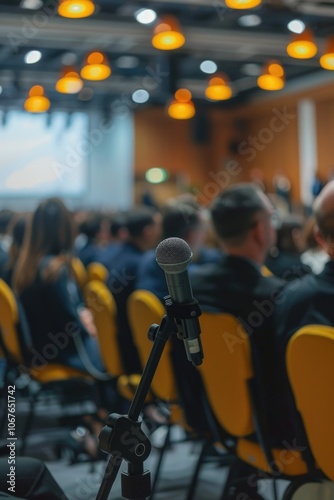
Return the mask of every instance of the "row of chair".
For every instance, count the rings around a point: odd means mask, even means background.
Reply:
[[[284,500],[291,499],[295,491],[304,482],[323,480],[327,478],[334,482],[334,467],[331,453],[333,412],[330,400],[330,382],[333,378],[334,331],[331,327],[308,326],[296,333],[290,341],[287,353],[287,366],[291,384],[307,437],[307,450],[301,452],[297,449],[271,449],[261,425],[260,410],[257,406],[255,392],[252,347],[245,331],[234,317],[224,314],[204,313],[200,318],[205,359],[200,369],[209,401],[220,426],[235,438],[234,454],[237,459],[231,468],[224,495],[227,495],[240,461],[248,464],[263,477],[292,479],[291,485],[286,492]],[[121,379],[123,372],[117,341],[116,320],[117,311],[113,297],[101,278],[97,280],[89,280],[83,286],[85,302],[94,315],[103,359],[108,372]],[[30,344],[19,320],[19,307],[11,290],[5,283],[0,281],[0,321],[2,345],[9,363],[9,367],[29,367],[25,346]],[[137,290],[129,299],[129,315],[135,342],[144,366],[152,346],[147,337],[148,327],[154,323],[159,324],[165,313],[164,307],[154,295],[147,291]],[[176,381],[170,355],[170,345],[167,345],[152,384],[152,392],[159,400],[173,402],[170,423],[184,423],[184,418],[179,401]],[[28,373],[44,387],[71,379],[85,379],[91,382],[92,378],[68,367],[50,363],[38,373],[33,370]],[[240,339],[232,354],[221,333],[226,331]],[[226,443],[222,435],[221,443],[230,449],[230,443]],[[138,382],[137,377],[132,383],[135,388]],[[256,440],[248,438],[255,434]]]

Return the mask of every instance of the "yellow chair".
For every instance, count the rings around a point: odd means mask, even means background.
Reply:
[[[254,374],[250,341],[245,330],[234,316],[221,313],[214,314],[205,312],[200,318],[202,334],[201,338],[205,357],[200,369],[210,404],[216,417],[222,428],[237,439],[236,454],[238,458],[258,471],[266,472],[270,477],[276,476],[287,478],[304,475],[308,472],[307,466],[298,450],[290,450],[277,448],[271,449],[265,435],[261,430],[259,411],[255,404]],[[230,486],[229,482],[226,483],[226,491]]]
[[[102,281],[92,280],[85,285],[83,292],[85,303],[92,313],[97,330],[99,344],[102,359],[105,367],[109,373],[117,377],[124,373],[121,355],[118,344],[117,337],[117,321],[116,323],[117,311],[116,304],[114,298],[108,288]]]
[[[128,310],[128,315],[134,342],[137,347],[142,366],[145,366],[151,351],[153,344],[148,338],[148,329],[153,324],[159,325],[166,311],[159,299],[152,293],[146,290],[136,290],[129,297],[127,306]],[[172,406],[172,410],[171,418],[174,423],[178,423],[185,425],[183,414],[178,402],[179,398],[177,391],[177,386],[170,357],[171,347],[170,339],[166,344],[157,369],[151,385],[152,392],[161,401],[169,402]]]
[[[169,339],[166,344],[154,377],[151,386],[152,391],[156,398],[169,404],[170,413],[166,438],[164,445],[160,451],[160,455],[155,474],[152,492],[155,490],[164,453],[170,442],[170,435],[171,427],[176,424],[180,425],[187,431],[193,431],[187,424],[183,410],[180,404],[176,380],[173,365],[171,359],[171,339]],[[166,310],[158,298],[152,293],[146,290],[136,290],[130,296],[128,300],[128,315],[135,344],[138,350],[142,365],[145,366],[153,345],[148,338],[148,329],[153,324],[159,325],[162,319],[166,314]],[[198,475],[201,466],[205,461],[214,443],[210,435],[204,443],[188,490],[187,499],[193,499]],[[217,458],[221,465],[229,465],[231,462],[231,456],[225,453]],[[195,433],[190,439],[197,438]]]
[[[88,282],[93,281],[100,281],[104,283],[106,283],[108,278],[109,273],[107,268],[102,264],[98,262],[91,262],[87,267],[87,280]]]
[[[32,360],[31,349],[33,347],[29,330],[26,323],[24,313],[10,287],[0,278],[0,328],[1,342],[3,346],[9,368],[9,370],[15,370],[15,374],[25,374],[35,381],[39,382],[39,391],[35,391],[30,399],[30,411],[25,420],[25,425],[20,437],[22,441],[20,452],[23,453],[25,446],[25,440],[32,426],[35,410],[35,404],[43,389],[51,390],[53,388],[59,389],[63,383],[77,381],[81,384],[82,381],[85,387],[92,386],[93,382],[92,377],[78,370],[57,363],[47,362],[39,366],[30,364]]]
[[[80,259],[76,257],[72,257],[71,262],[71,266],[74,277],[80,289],[83,290],[84,287],[87,282],[87,273],[86,269],[84,265]]]
[[[318,477],[322,478],[321,471],[330,481],[334,481],[334,462],[333,458],[334,440],[334,404],[331,396],[334,377],[334,327],[319,325],[307,325],[298,330],[290,339],[287,348],[286,362],[289,380],[294,396],[296,407],[302,419],[308,442],[318,470]]]

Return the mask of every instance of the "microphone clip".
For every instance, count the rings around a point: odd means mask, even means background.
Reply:
[[[168,295],[164,297],[164,301],[167,314],[171,319],[177,320],[194,319],[199,317],[202,313],[201,309],[197,300],[193,299],[191,302],[185,303],[179,303],[173,302],[171,297],[172,296]]]

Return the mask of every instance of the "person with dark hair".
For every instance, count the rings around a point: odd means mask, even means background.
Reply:
[[[96,329],[91,312],[84,307],[82,298],[71,271],[71,261],[74,237],[73,219],[71,214],[60,199],[53,198],[40,202],[27,226],[25,239],[13,273],[13,288],[23,308],[30,331],[33,345],[32,358],[32,369],[42,370],[48,361],[63,364],[94,376],[97,380],[101,396],[101,415],[105,416],[104,408],[108,408],[114,399],[114,390],[110,385],[102,362],[96,337]],[[86,446],[93,454],[97,453],[96,442],[92,443],[91,436],[87,434]],[[99,420],[92,419],[90,424],[95,435],[97,435],[101,427]]]
[[[301,255],[305,247],[305,243],[303,231],[304,225],[303,219],[299,216],[290,214],[284,217],[277,230],[277,240],[276,245],[271,248],[265,263],[266,267],[275,275],[288,282],[311,272],[311,268],[301,261]]]
[[[81,260],[86,268],[90,263],[94,262],[99,261],[100,249],[99,250],[97,239],[101,229],[102,220],[103,220],[102,214],[98,213],[89,213],[86,217],[79,225],[78,230],[80,235],[76,238],[74,247],[75,255]]]
[[[127,241],[119,245],[118,249],[109,261],[104,263],[109,271],[108,286],[114,297],[117,305],[117,315],[118,337],[123,363],[126,373],[141,373],[142,369],[137,351],[132,339],[132,335],[127,314],[127,299],[134,289],[135,280],[136,280],[142,255],[148,250],[152,248],[158,243],[161,231],[161,214],[154,209],[140,206],[128,212],[127,217],[126,226],[128,233]]]
[[[261,269],[268,252],[275,242],[276,232],[272,222],[274,210],[269,198],[260,190],[252,184],[239,184],[226,189],[213,202],[210,208],[213,222],[221,247],[224,252],[219,263],[205,265],[197,268],[191,275],[194,296],[204,310],[230,313],[241,322],[258,353],[257,376],[263,383],[263,396],[267,406],[267,414],[272,439],[281,443],[281,432],[284,428],[284,412],[279,392],[279,382],[276,369],[276,358],[272,333],[274,312],[277,298],[284,285],[283,281],[273,276],[263,276]],[[231,348],[233,348],[233,339],[231,339]]]
[[[14,215],[13,211],[6,209],[2,209],[4,210],[0,210],[0,277],[4,278],[6,274],[6,269],[9,257],[9,249],[11,241],[9,236],[8,231],[10,224],[13,219]]]
[[[180,202],[170,203],[163,208],[162,213],[162,239],[166,239],[172,237],[177,237],[186,241],[189,245],[193,254],[192,262],[189,269],[201,264],[218,261],[220,257],[219,251],[214,249],[205,249],[204,244],[208,227],[208,223],[202,210],[199,205],[185,202],[181,198]],[[168,290],[164,272],[156,262],[155,251],[152,250],[145,253],[141,260],[135,285],[135,289],[143,289],[151,291],[162,301],[164,296],[168,295]]]
[[[6,270],[4,278],[7,283],[11,286],[13,271],[23,244],[27,222],[27,218],[24,216],[19,216],[13,223],[11,229],[9,229],[12,239],[11,244],[9,250],[9,258],[6,266]]]

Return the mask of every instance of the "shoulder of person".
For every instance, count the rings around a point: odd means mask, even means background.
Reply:
[[[59,255],[55,256],[51,255],[43,258],[40,264],[39,269],[40,275],[43,281],[50,282],[54,282],[63,275],[69,275],[69,259],[67,255]]]

